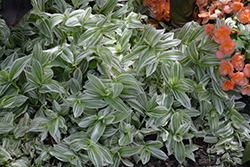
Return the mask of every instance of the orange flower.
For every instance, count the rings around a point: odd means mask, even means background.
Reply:
[[[235,47],[234,49],[235,44],[231,39],[229,36],[227,39],[221,40],[221,45],[219,46],[219,50],[224,52],[226,54],[231,55],[234,51]]]
[[[214,41],[220,44],[222,40],[223,40],[229,37],[229,36],[231,32],[230,28],[226,25],[221,25],[219,28],[214,30]]]
[[[170,17],[170,3],[163,0],[160,0],[158,3],[153,6],[151,6],[152,11],[155,13],[155,19],[159,21],[163,20],[161,19],[167,19],[165,18]]]
[[[222,88],[224,91],[233,90],[235,86],[235,84],[228,80],[227,80],[223,82],[222,87]]]
[[[250,64],[246,64],[244,70],[243,71],[246,76],[246,77],[250,77]]]
[[[143,2],[142,2],[144,6],[149,6],[153,5],[153,2],[150,0],[143,0]]]
[[[207,35],[211,34],[213,30],[215,27],[211,24],[206,24],[204,27],[204,29]]]
[[[245,58],[242,57],[244,56],[240,54],[242,53],[239,52],[235,53],[235,55],[231,58],[231,62],[232,62],[234,68],[238,71],[244,70],[243,69],[245,64],[244,63]]]
[[[200,8],[206,6],[208,1],[209,0],[196,0],[196,3]]]
[[[217,50],[215,54],[217,58],[221,59],[222,58],[224,57],[225,53],[219,50]]]
[[[250,10],[246,8],[245,9],[243,8],[244,9],[239,12],[237,18],[238,16],[239,21],[240,21],[244,24],[248,23],[249,21],[250,23]]]
[[[235,13],[241,9],[244,5],[243,3],[239,2],[233,2],[233,4],[231,6],[232,9],[234,13]]]
[[[221,65],[220,63],[218,70],[219,68],[219,72],[221,76],[224,76],[229,75],[229,76],[233,74],[234,68],[233,70],[233,66],[230,61],[221,60]]]
[[[243,88],[239,90],[241,91],[243,95],[247,95],[250,96],[250,85],[246,85],[241,87]]]
[[[243,72],[237,72],[232,75],[230,77],[232,83],[237,84],[241,86],[247,85],[248,84],[248,80],[245,76]]]

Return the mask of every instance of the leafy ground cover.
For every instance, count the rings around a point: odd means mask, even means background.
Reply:
[[[137,164],[145,165],[154,158],[167,161],[175,158],[178,163],[189,164],[197,158],[194,153],[202,151],[214,159],[214,165],[241,164],[245,143],[250,140],[250,118],[248,114],[238,113],[246,106],[241,100],[241,83],[235,83],[234,88],[227,91],[222,90],[222,84],[230,77],[221,75],[219,68],[221,60],[230,61],[231,57],[225,48],[220,49],[220,42],[216,42],[205,32],[204,27],[196,22],[189,22],[181,28],[172,30],[167,32],[163,29],[155,29],[151,24],[145,24],[147,16],[134,12],[133,1],[103,0],[66,1],[56,0],[32,0],[33,10],[22,19],[17,26],[10,30],[1,18],[0,23],[0,84],[0,166],[117,166],[121,165],[130,166]],[[224,25],[228,26],[230,30],[230,40],[235,43],[235,49],[232,54],[239,52],[247,56],[250,26],[242,24],[236,18],[216,19],[215,30]],[[207,144],[206,150],[199,148],[198,142]],[[218,60],[218,50],[224,53]]]

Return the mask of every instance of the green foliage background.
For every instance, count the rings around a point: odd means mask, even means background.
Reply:
[[[203,138],[205,142],[212,144],[207,153],[218,155],[217,164],[229,163],[233,164],[241,162],[243,147],[241,143],[250,140],[250,117],[238,112],[246,105],[241,102],[235,102],[240,96],[239,88],[225,93],[221,88],[221,83],[226,79],[218,74],[217,65],[221,62],[214,55],[219,46],[214,42],[210,42],[204,31],[203,27],[194,22],[189,22],[181,29],[176,29],[167,33],[163,30],[157,30],[150,25],[144,24],[146,17],[133,12],[133,1],[117,0],[65,0],[32,0],[34,9],[26,15],[17,26],[9,30],[1,18],[0,23],[0,162],[1,166],[117,166],[122,163],[129,167],[134,164],[127,159],[132,156],[136,162],[147,163],[151,156],[166,160],[172,153],[181,164],[187,158],[195,161],[193,152],[199,148],[193,144],[193,138]],[[232,20],[217,20],[217,27],[224,23],[235,27]],[[241,25],[240,29],[249,31],[250,27]],[[156,135],[156,140],[149,140],[148,135]],[[162,152],[161,147],[166,147],[167,152]]]

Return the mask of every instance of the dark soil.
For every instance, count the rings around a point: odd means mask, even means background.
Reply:
[[[141,160],[137,165],[132,159],[128,159],[133,162],[135,167],[215,167],[219,165],[216,165],[216,156],[207,155],[209,154],[206,151],[208,147],[208,144],[204,142],[202,138],[198,138],[200,139],[194,139],[193,143],[200,148],[198,150],[194,152],[196,162],[194,162],[191,160],[186,158],[186,161],[180,165],[173,155],[169,156],[169,158],[165,160],[160,160],[154,157],[151,157],[150,161],[146,164],[144,166],[141,162]],[[250,97],[248,96],[243,96],[243,98],[239,100],[243,102],[246,104],[245,108],[241,111],[239,112],[244,113],[250,115]],[[250,167],[250,161],[249,161],[242,165],[231,165],[231,167]],[[167,151],[164,147],[162,151],[167,152]],[[125,165],[120,165],[120,167],[122,167]]]

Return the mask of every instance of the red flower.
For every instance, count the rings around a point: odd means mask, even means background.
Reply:
[[[232,75],[230,77],[232,83],[237,84],[241,86],[247,85],[248,84],[248,80],[245,76],[243,72],[237,72]]]
[[[219,46],[219,50],[224,52],[226,54],[231,55],[234,51],[235,47],[234,49],[235,44],[231,39],[229,36],[227,39],[221,40],[221,45]]]
[[[244,70],[243,69],[245,64],[244,63],[245,58],[242,57],[244,56],[240,54],[242,53],[239,52],[235,53],[235,55],[231,58],[231,62],[232,62],[234,68],[238,71]]]
[[[231,32],[230,28],[226,25],[221,25],[219,28],[214,30],[214,41],[220,44],[222,40],[223,40],[229,37],[229,36]]]
[[[247,95],[250,96],[250,85],[249,85],[242,86],[242,89],[240,89],[243,95]]]
[[[235,85],[235,84],[228,80],[227,80],[223,82],[222,87],[223,90],[226,91],[234,89]]]
[[[207,35],[211,34],[213,30],[215,27],[211,24],[206,24],[204,27],[204,29]]]
[[[230,61],[221,60],[221,65],[220,63],[218,70],[219,68],[219,72],[221,76],[224,76],[229,75],[229,76],[233,74],[234,68],[233,70],[233,66]]]
[[[244,70],[243,71],[246,76],[246,77],[250,77],[250,64],[246,64]]]

